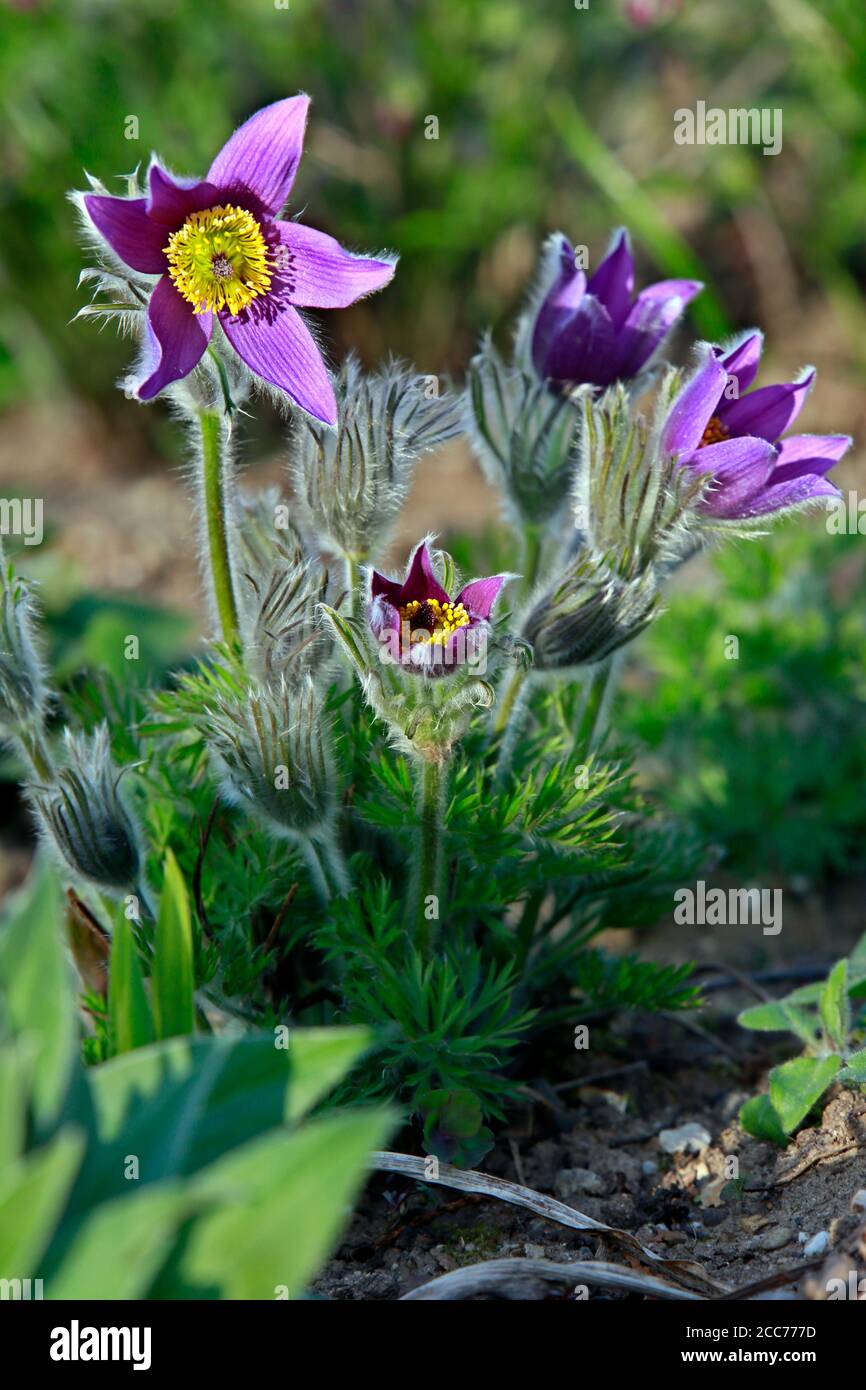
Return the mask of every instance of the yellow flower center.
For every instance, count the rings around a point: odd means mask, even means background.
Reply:
[[[247,210],[232,205],[224,205],[191,214],[178,231],[172,234],[164,250],[169,263],[169,275],[180,294],[193,305],[196,313],[226,309],[233,315],[237,315],[258,297],[270,289],[274,266],[258,222]]]
[[[423,601],[413,600],[399,608],[401,622],[408,622],[411,628],[411,642],[443,644],[452,633],[470,623],[470,618],[462,603],[441,602],[433,597]]]
[[[730,437],[730,433],[718,416],[713,415],[708,422],[698,445],[698,449],[717,443],[725,441]]]

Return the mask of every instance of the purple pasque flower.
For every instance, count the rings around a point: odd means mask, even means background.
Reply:
[[[837,496],[839,491],[825,475],[852,444],[849,436],[798,435],[780,438],[797,417],[815,380],[815,368],[807,368],[796,381],[749,390],[759,366],[764,338],[759,332],[749,332],[727,352],[717,347],[704,347],[698,369],[673,402],[661,435],[664,453],[677,455],[679,464],[712,476],[712,484],[701,501],[702,510],[721,520],[734,520],[760,516],[801,505],[822,497]]]
[[[510,576],[500,575],[476,580],[464,586],[453,600],[436,578],[427,544],[424,540],[413,551],[404,580],[392,580],[372,570],[369,615],[370,626],[386,661],[429,676],[452,674],[461,666],[471,665],[477,670],[485,655],[492,608],[503,585]]]
[[[88,217],[117,258],[135,271],[159,277],[150,296],[147,311],[147,360],[135,393],[145,401],[193,371],[208,346],[215,313],[229,344],[254,374],[283,391],[302,409],[327,424],[336,423],[336,398],[322,356],[298,308],[343,308],[390,282],[396,266],[391,259],[369,259],[352,255],[329,235],[278,216],[290,192],[301,157],[310,98],[300,95],[265,106],[242,125],[216,156],[204,181],[177,180],[153,161],[149,170],[147,197],[122,198],[88,193],[82,200]]]
[[[610,250],[589,279],[576,265],[574,248],[562,233],[552,243],[556,276],[535,314],[531,337],[531,358],[540,378],[560,384],[604,386],[637,376],[668,335],[689,303],[704,286],[693,280],[665,280],[650,286],[634,297],[634,264],[626,229],[617,231]]]

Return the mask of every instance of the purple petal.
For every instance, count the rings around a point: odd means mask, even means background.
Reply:
[[[219,204],[219,191],[211,182],[192,180],[177,180],[156,164],[152,164],[149,173],[149,195],[147,201],[148,217],[165,227],[178,229],[191,213],[205,210]],[[165,238],[166,232],[160,233]]]
[[[852,443],[851,436],[832,436],[802,435],[790,437],[781,441],[777,463],[773,476],[774,484],[810,474],[823,475],[840,460]]]
[[[558,272],[537,313],[532,336],[532,357],[534,365],[540,376],[545,377],[544,365],[549,347],[563,320],[578,308],[586,289],[586,277],[583,271],[576,268],[573,247],[566,237],[561,235],[558,256]]]
[[[545,379],[602,385],[607,385],[615,378],[616,340],[613,324],[607,311],[601,303],[593,297],[585,295],[576,310],[562,317],[544,355],[542,373]]]
[[[609,314],[615,329],[620,330],[628,313],[634,288],[634,264],[626,229],[621,229],[615,239],[611,250],[602,261],[588,282],[587,291],[603,304]]]
[[[700,282],[685,280],[667,280],[656,283],[640,293],[628,313],[622,326],[618,348],[617,376],[624,380],[636,375],[650,358],[673,328],[687,306],[703,287]]]
[[[199,362],[209,342],[212,324],[211,312],[195,314],[192,306],[178,292],[169,277],[165,274],[156,286],[149,302],[147,312],[151,358],[146,379],[135,389],[139,400],[150,400],[168,385],[188,375]]]
[[[285,280],[290,301],[302,307],[343,308],[384,287],[393,278],[396,263],[356,256],[347,251],[331,236],[299,223],[277,221],[274,225],[281,241],[286,265],[280,268],[280,277]]]
[[[310,331],[295,309],[265,296],[255,302],[238,317],[232,317],[225,311],[220,313],[220,322],[231,345],[253,373],[282,390],[303,410],[325,424],[332,425],[337,422],[337,408],[332,384],[320,352]]]
[[[389,579],[374,569],[371,574],[371,599],[383,597],[392,605],[396,607],[400,602],[403,585],[401,581]]]
[[[738,393],[741,397],[751,385],[758,371],[763,345],[763,333],[756,331],[749,334],[730,351],[720,357],[729,377],[736,379]]]
[[[369,613],[369,621],[371,630],[377,639],[381,639],[384,635],[395,632],[399,633],[400,627],[400,616],[396,606],[396,601],[391,592],[384,591],[376,593],[374,588]],[[395,589],[399,595],[400,584],[393,581],[389,581],[383,576],[376,576],[374,571],[374,577]]]
[[[715,412],[726,381],[726,372],[722,363],[710,350],[694,375],[680,392],[672,404],[662,436],[662,445],[667,454],[690,454],[697,449],[707,424]]]
[[[707,472],[712,476],[714,485],[703,498],[703,508],[712,515],[728,517],[742,515],[745,504],[763,488],[771,474],[776,456],[776,449],[764,439],[749,437],[738,437],[699,449],[688,462],[696,471]]]
[[[208,181],[220,189],[222,196],[241,197],[252,195],[262,210],[275,215],[281,210],[290,192],[302,153],[305,128],[310,100],[306,95],[300,95],[268,105],[248,119],[230,138],[213,162],[208,173]]]
[[[509,576],[504,574],[473,581],[465,586],[458,595],[455,603],[462,603],[472,618],[488,619],[499,592]]]
[[[413,553],[401,591],[400,603],[404,604],[415,600],[422,601],[432,598],[437,599],[440,603],[449,602],[449,595],[442,587],[435,575],[426,542],[421,542]]]
[[[99,195],[84,195],[83,202],[90,220],[117,256],[134,270],[149,274],[161,274],[166,268],[166,259],[163,248],[167,239],[164,227],[149,221],[144,198],[128,199]]]
[[[743,517],[752,517],[764,515],[800,505],[824,497],[840,497],[840,492],[827,478],[811,475],[795,478],[776,484],[771,484],[750,500],[746,508],[736,515]]]
[[[758,435],[772,442],[777,441],[798,416],[815,379],[815,369],[810,369],[800,382],[765,387],[754,390],[737,400],[723,400],[720,404],[718,413],[725,426],[731,433]]]

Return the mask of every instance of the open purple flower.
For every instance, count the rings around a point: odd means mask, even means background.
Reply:
[[[265,106],[236,131],[215,158],[204,181],[177,180],[154,162],[149,169],[147,197],[123,198],[88,193],[83,199],[86,214],[116,256],[134,271],[158,277],[148,304],[147,360],[135,393],[145,401],[195,369],[209,343],[215,313],[231,347],[254,374],[285,392],[300,408],[329,425],[336,422],[336,405],[331,382],[319,350],[298,308],[343,308],[388,283],[394,274],[394,262],[352,256],[331,236],[278,216],[291,190],[301,156],[309,99],[303,94]]]
[[[389,661],[428,676],[451,674],[462,665],[471,665],[477,669],[485,655],[492,608],[508,575],[500,575],[476,580],[464,586],[453,601],[435,576],[426,542],[422,542],[414,550],[404,580],[391,580],[374,570],[371,577],[370,627]]]
[[[815,370],[808,367],[795,382],[749,390],[757,372],[763,344],[762,335],[753,331],[727,352],[715,347],[705,348],[697,371],[673,401],[661,438],[664,452],[677,455],[679,464],[712,476],[712,486],[703,499],[702,508],[716,518],[730,520],[757,517],[804,504],[819,498],[838,495],[838,489],[824,476],[850,447],[850,436],[799,435],[780,438],[797,417],[814,382]]]
[[[633,378],[644,367],[674,327],[685,308],[703,286],[692,280],[668,280],[655,283],[634,297],[634,265],[627,232],[622,228],[615,236],[611,250],[588,280],[584,272],[576,267],[574,249],[563,234],[553,246],[557,273],[535,316],[531,340],[532,361],[541,379],[569,385],[589,384],[603,388],[618,380]]]

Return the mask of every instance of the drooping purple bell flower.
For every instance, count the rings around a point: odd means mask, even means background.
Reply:
[[[701,282],[677,279],[658,282],[634,296],[634,266],[627,230],[621,229],[615,236],[611,249],[589,279],[576,265],[574,249],[564,234],[552,239],[551,249],[556,276],[537,310],[531,332],[531,357],[540,378],[566,386],[588,384],[602,389],[615,381],[633,379],[647,364],[679,320],[681,313],[702,288]]]
[[[336,404],[331,381],[316,343],[298,308],[342,308],[388,284],[395,271],[393,259],[368,259],[348,253],[332,236],[278,216],[290,192],[301,157],[310,98],[300,95],[264,107],[239,128],[216,156],[204,181],[176,180],[155,162],[149,168],[147,197],[122,198],[89,193],[81,199],[88,218],[117,258],[136,272],[158,277],[148,302],[146,360],[134,389],[139,399],[147,401],[194,370],[208,346],[215,313],[231,347],[254,374],[287,394],[300,408],[328,425],[336,422]]]
[[[802,505],[822,497],[839,496],[837,487],[825,476],[851,445],[850,436],[800,435],[781,437],[796,419],[815,380],[815,369],[807,368],[796,381],[749,390],[759,366],[763,343],[760,332],[751,332],[726,352],[718,347],[704,347],[697,371],[674,400],[661,436],[664,453],[676,455],[679,463],[713,478],[700,506],[717,519],[732,520],[757,517]]]
[[[492,608],[503,585],[510,576],[500,575],[476,580],[464,586],[453,600],[436,578],[426,541],[414,549],[404,580],[392,580],[374,570],[372,574],[369,613],[370,626],[386,661],[427,676],[451,675],[462,666],[471,665],[476,672],[483,669]]]

